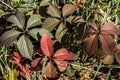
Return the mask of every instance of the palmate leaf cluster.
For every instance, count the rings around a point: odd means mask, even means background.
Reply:
[[[85,21],[81,18],[82,17],[75,15],[71,15],[77,10],[77,6],[76,6],[72,4],[67,4],[62,7],[62,11],[60,8],[57,7],[59,6],[51,5],[52,4],[48,5],[47,10],[47,14],[51,15],[49,16],[51,17],[46,18],[42,25],[42,27],[50,31],[50,32],[54,30],[55,30],[56,26],[57,28],[55,35],[56,39],[60,42],[61,42],[62,37],[66,34],[68,29],[66,24],[67,22],[71,24],[76,23],[80,23]],[[43,4],[42,2],[41,4]]]
[[[70,60],[72,58],[73,54],[73,53],[69,51],[65,48],[62,48],[58,50],[54,53],[54,49],[53,42],[50,37],[46,34],[45,33],[42,37],[41,42],[40,40],[42,52],[47,56],[50,58],[50,62],[49,60],[45,68],[44,73],[47,77],[51,78],[55,78],[57,76],[57,72],[55,68],[54,67],[53,62],[52,64],[53,60],[56,64],[60,72],[61,72],[65,71],[68,65],[67,59],[68,60]],[[49,74],[48,72],[49,70]]]
[[[42,23],[41,18],[42,18],[39,14],[35,14],[30,17],[27,22],[27,24],[25,24],[25,17],[24,13],[17,13],[16,15],[12,15],[9,17],[8,17],[7,21],[8,21],[16,25],[17,28],[15,29],[9,30],[2,34],[0,38],[0,45],[7,45],[11,44],[15,42],[17,45],[18,50],[20,51],[21,55],[27,58],[32,59],[32,55],[34,50],[33,49],[34,45],[33,47],[32,41],[29,39],[29,35],[33,37],[34,39],[38,40],[38,36],[43,34],[46,33],[50,34],[51,38],[52,37],[52,33],[51,35],[50,32],[47,30],[43,28],[37,27],[39,28],[35,28],[35,26],[37,26],[41,24]]]
[[[105,53],[105,54],[109,55],[114,56],[115,51],[119,51],[117,44],[114,40],[113,40],[111,35],[119,35],[120,33],[120,31],[119,31],[114,23],[110,21],[106,22],[104,25],[100,26],[96,23],[92,22],[89,23],[89,25],[92,26],[88,28],[88,32],[90,33],[94,33],[84,41],[85,48],[87,53],[90,54],[95,53],[96,50],[97,52],[98,46],[98,41],[102,42],[101,43],[101,45]],[[118,57],[116,57],[118,62],[119,62],[119,61]]]

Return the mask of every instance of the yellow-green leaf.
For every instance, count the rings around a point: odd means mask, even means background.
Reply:
[[[47,19],[43,22],[42,27],[50,31],[53,31],[56,26],[60,23],[60,22],[61,21],[56,18],[45,18]]]
[[[56,39],[60,42],[61,42],[61,40],[64,35],[67,31],[67,30],[66,26],[62,23],[61,23],[58,28],[55,35]]]
[[[59,9],[55,6],[53,5],[48,5],[50,6],[46,9],[48,10],[47,13],[52,16],[55,17],[56,17],[60,18],[61,16]]]

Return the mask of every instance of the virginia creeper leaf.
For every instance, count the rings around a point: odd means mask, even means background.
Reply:
[[[99,27],[97,23],[93,22],[89,22],[89,25],[95,29],[96,30],[98,30]]]
[[[8,17],[7,21],[8,21],[15,24],[20,28],[23,29],[25,24],[25,17],[24,13],[17,13],[15,17],[15,15],[10,15],[12,16]]]
[[[95,34],[91,36],[84,41],[84,43],[85,49],[88,54],[92,54],[97,50],[98,46],[98,41],[97,34]]]
[[[65,60],[70,60],[72,58],[73,54],[72,52],[68,52],[68,50],[64,48],[57,50],[55,54],[52,56],[56,59]]]
[[[33,49],[33,45],[29,38],[27,36],[23,35],[18,39],[17,46],[18,50],[19,48],[20,54],[24,57],[25,57],[29,59],[32,59]]]
[[[7,31],[0,36],[0,45],[7,45],[13,42],[18,38],[21,33],[19,31],[15,30],[9,30]]]
[[[55,6],[53,5],[48,5],[50,6],[46,9],[48,10],[47,13],[52,16],[55,17],[56,17],[60,18],[61,16],[59,9]]]
[[[42,27],[50,31],[53,31],[56,26],[60,23],[60,20],[59,20],[55,18],[45,18],[47,19],[43,22]]]
[[[72,21],[74,23],[80,23],[85,22],[82,18],[81,16],[75,16]]]
[[[70,16],[64,20],[68,21],[66,22],[73,23],[79,23],[86,22],[79,16]]]
[[[29,79],[26,77],[30,77],[30,72],[31,72],[29,68],[29,65],[27,64],[23,65],[21,65],[19,66],[20,70],[20,72],[19,72],[21,76],[22,76],[27,79]]]
[[[57,65],[57,66],[60,72],[61,71],[62,72],[66,70],[68,64],[67,61],[58,60],[54,60]]]
[[[57,29],[56,32],[55,36],[58,41],[61,42],[61,40],[64,35],[67,31],[67,29],[63,23],[61,23]]]
[[[102,47],[105,53],[109,55],[113,55],[114,53],[114,49],[116,44],[114,40],[113,40],[111,36],[104,34],[100,34],[100,41],[102,45]]]
[[[38,41],[40,36],[41,36],[45,33],[48,34],[52,39],[53,37],[53,35],[47,30],[43,28],[34,28],[30,30],[28,34],[29,34],[35,39]]]
[[[62,13],[63,17],[67,16],[75,12],[77,8],[77,7],[71,4],[67,4],[63,6]]]
[[[19,64],[21,59],[20,54],[19,56],[18,52],[13,52],[13,58],[15,62],[15,64]]]
[[[68,21],[66,22],[72,23],[72,22],[75,17],[76,16],[70,16],[64,20]]]
[[[88,35],[92,35],[97,33],[93,28],[89,27],[90,28],[87,28],[85,33]]]
[[[39,14],[36,14],[32,15],[29,19],[27,23],[27,28],[35,27],[36,26],[40,25],[42,23],[41,20],[41,16]]]
[[[31,64],[31,69],[37,71],[41,69],[42,68],[41,63],[41,58],[35,58]]]
[[[54,67],[52,63],[50,62],[48,63],[47,64],[45,68],[44,73],[48,78],[55,78],[57,76],[57,72]]]
[[[50,37],[45,33],[42,37],[41,42],[41,48],[43,52],[43,53],[49,57],[51,57],[53,54],[54,46],[53,48],[53,43]]]
[[[109,34],[118,35],[120,34],[120,32],[114,23],[110,21],[106,22],[102,27],[102,31],[109,33]]]

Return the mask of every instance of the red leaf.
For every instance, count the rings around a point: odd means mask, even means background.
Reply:
[[[19,67],[22,72],[25,72],[25,68],[23,64],[22,66],[20,63]]]
[[[109,55],[113,55],[114,53],[115,46],[116,44],[114,40],[113,40],[111,36],[104,34],[100,34],[100,42],[102,43],[102,47],[105,53]]]
[[[41,48],[44,54],[48,56],[49,57],[51,57],[53,53],[53,49],[54,49],[53,47],[53,43],[50,37],[45,33],[42,37],[41,42]]]
[[[43,59],[39,58],[36,58],[36,60],[35,58],[31,64],[31,69],[36,70],[37,70],[37,71],[41,69],[41,60]]]
[[[27,64],[25,64],[25,68],[26,72],[30,74],[30,72],[31,72],[29,68],[31,67]]]
[[[93,22],[89,22],[89,25],[95,29],[96,30],[98,30],[99,27],[97,23]]]
[[[98,41],[97,34],[95,34],[91,36],[84,41],[84,43],[85,49],[88,54],[93,54],[98,48]]]
[[[30,76],[30,72],[31,72],[29,68],[29,65],[27,64],[23,65],[21,65],[19,66],[20,70],[20,75],[24,77],[24,78],[28,78],[26,77]]]
[[[109,33],[109,34],[118,35],[120,34],[120,32],[114,23],[110,21],[109,21],[102,26],[102,31]]]
[[[65,17],[75,12],[77,8],[75,5],[69,4],[67,4],[63,6],[62,13],[63,17]]]
[[[85,33],[88,35],[95,34],[96,34],[96,31],[90,27],[88,28],[87,28]]]
[[[74,80],[76,79],[72,77],[67,80]]]
[[[26,72],[30,73],[29,65],[27,64],[23,65],[20,65],[19,67],[22,72],[26,73]]]
[[[67,66],[67,61],[55,60],[54,60],[57,65],[57,66],[60,72],[61,71],[62,72],[66,70]]]
[[[57,50],[57,52],[52,56],[56,59],[66,60],[70,60],[72,58],[73,54],[72,52],[68,52],[68,50],[64,48]]]
[[[48,78],[55,78],[57,76],[57,72],[54,67],[52,63],[50,62],[48,63],[47,64],[45,68],[44,73]]]
[[[20,71],[19,73],[22,77],[26,78],[25,74],[26,75],[24,72]]]
[[[21,58],[19,54],[17,53],[19,52],[13,52],[13,59],[15,60],[15,64],[19,64],[21,60]]]
[[[115,52],[115,57],[117,62],[120,64],[120,52],[116,53]]]

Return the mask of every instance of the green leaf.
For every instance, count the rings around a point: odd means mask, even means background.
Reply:
[[[4,11],[0,9],[0,15],[4,14]]]
[[[66,20],[67,22],[72,23],[79,23],[86,22],[79,16],[69,16]]]
[[[71,64],[72,68],[78,71],[81,71],[79,70],[83,69],[80,65],[80,63],[78,62],[72,62]]]
[[[75,70],[73,70],[71,66],[68,66],[66,72],[65,70],[65,74],[69,76],[70,77],[74,75],[75,74]]]
[[[29,38],[27,36],[23,35],[18,39],[17,45],[17,49],[18,48],[22,56],[28,58],[28,59],[32,59],[33,49],[33,45]]]
[[[41,36],[45,33],[48,34],[52,39],[53,37],[53,35],[47,30],[43,28],[33,28],[35,29],[31,29],[28,34],[29,34],[35,39],[38,41],[39,39],[40,34]]]
[[[53,5],[48,5],[50,6],[46,9],[48,10],[47,13],[52,16],[55,17],[56,17],[60,18],[61,16],[59,9],[55,6]]]
[[[74,23],[81,23],[85,22],[83,18],[80,16],[75,16],[75,18],[71,21]]]
[[[15,24],[20,28],[23,29],[24,27],[25,21],[25,17],[24,13],[18,13],[18,15],[17,13],[15,17],[15,15],[10,15],[12,16],[8,17],[7,21],[8,21]]]
[[[40,25],[42,23],[41,20],[41,16],[39,14],[36,14],[32,15],[29,19],[27,23],[27,28],[35,27],[36,26]]]
[[[13,42],[17,39],[20,34],[20,32],[16,30],[11,30],[7,31],[0,36],[0,45],[7,45]]]
[[[64,35],[67,31],[67,29],[63,23],[61,23],[58,28],[55,35],[56,39],[60,42],[61,42],[61,40]]]
[[[6,14],[4,11],[0,9],[0,17]]]
[[[75,12],[77,8],[77,7],[71,4],[66,4],[65,6],[64,4],[62,11],[62,15],[65,17]]]
[[[42,27],[50,31],[53,31],[56,26],[60,23],[60,22],[61,21],[56,18],[45,18],[47,19],[43,22]]]
[[[70,16],[64,20],[68,21],[66,22],[72,23],[72,20],[76,17],[74,16]]]

